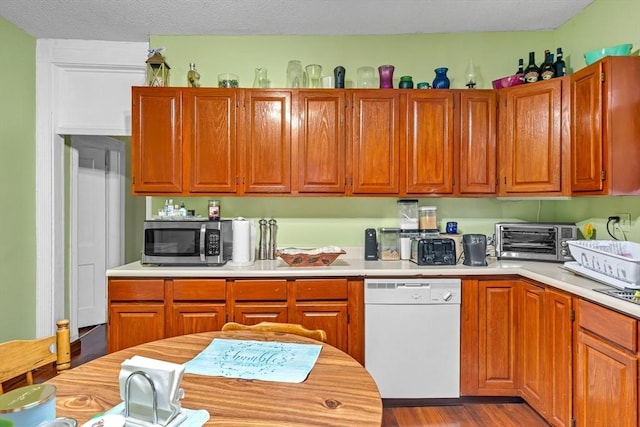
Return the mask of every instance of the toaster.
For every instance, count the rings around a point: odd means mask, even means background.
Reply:
[[[418,238],[411,241],[411,250],[410,261],[420,265],[455,265],[457,261],[455,242],[452,238],[434,238],[428,239]]]

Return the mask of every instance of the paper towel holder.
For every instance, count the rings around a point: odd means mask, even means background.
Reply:
[[[124,414],[125,418],[129,418],[130,414],[129,408],[130,402],[130,391],[132,378],[137,375],[140,375],[147,380],[151,388],[152,392],[152,421],[154,425],[158,425],[158,399],[157,392],[154,381],[149,374],[143,371],[139,370],[131,373],[127,378],[125,384],[125,397],[124,401],[125,405]]]

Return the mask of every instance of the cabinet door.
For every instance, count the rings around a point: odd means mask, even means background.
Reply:
[[[242,126],[242,144],[243,150],[242,159],[243,192],[247,194],[256,193],[289,193],[291,188],[291,91],[245,90]]]
[[[603,187],[604,171],[603,167],[602,112],[602,62],[597,62],[574,73],[570,78],[572,100],[571,105],[571,115],[572,191],[576,192],[585,191],[600,191]]]
[[[637,357],[609,344],[600,339],[578,329],[575,368],[574,398],[576,427],[617,427],[634,427],[638,425],[637,415],[638,399]]]
[[[239,303],[235,304],[234,315],[233,321],[247,325],[253,325],[264,321],[269,322],[288,322],[288,308],[286,302],[280,303],[275,302],[273,303]]]
[[[562,194],[563,189],[562,174],[563,149],[562,128],[562,84],[563,80],[560,78],[501,90],[500,113],[500,171],[499,194],[504,196],[519,194]]]
[[[453,173],[454,165],[454,127],[453,110],[454,96],[452,91],[411,91],[407,96],[407,115],[406,146],[404,163],[406,194],[452,194],[454,187]]]
[[[323,329],[327,334],[327,343],[347,352],[348,348],[347,301],[343,302],[297,302],[295,308],[295,316],[294,323],[298,323],[309,329]]]
[[[173,303],[173,331],[172,336],[221,330],[226,320],[225,302],[220,303]]]
[[[163,303],[111,303],[109,307],[108,348],[109,353],[117,351],[137,345],[160,339],[165,338],[165,308]]]
[[[236,193],[236,163],[237,159],[236,146],[236,90],[230,89],[213,89],[195,88],[193,89],[183,89],[184,118],[183,135],[185,150],[185,180],[188,184],[188,192],[193,193]]]
[[[376,89],[378,90],[353,90],[353,108],[350,143],[351,151],[351,178],[352,184],[351,193],[356,194],[399,194],[399,182],[400,98],[397,91]]]
[[[547,388],[547,419],[554,427],[570,427],[572,415],[572,303],[571,296],[548,288],[545,291],[545,340],[546,354],[544,362]]]
[[[546,385],[546,375],[545,356],[547,352],[546,346],[544,321],[545,307],[544,289],[522,281],[520,289],[521,293],[520,304],[518,311],[520,318],[518,331],[520,348],[519,367],[519,377],[520,389],[523,397],[541,416],[546,416],[546,395],[548,387]]]
[[[497,157],[496,148],[496,135],[497,97],[495,91],[481,90],[466,90],[460,92],[459,125],[458,129],[459,155],[458,187],[457,192],[461,195],[469,195],[496,194],[496,167]]]
[[[516,369],[517,353],[515,309],[517,282],[508,280],[483,280],[478,282],[479,344],[478,384],[481,395],[517,395]]]
[[[298,120],[296,144],[294,146],[294,189],[299,193],[345,193],[345,184],[346,141],[345,134],[345,92],[341,90],[329,91],[302,91],[297,92],[297,110]]]
[[[132,92],[132,190],[134,194],[173,193],[182,193],[182,125],[181,94],[179,88],[163,88],[133,87]]]

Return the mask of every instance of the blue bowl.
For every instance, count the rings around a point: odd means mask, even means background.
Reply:
[[[626,56],[631,54],[632,44],[621,44],[614,46],[593,50],[585,53],[584,56],[586,65],[590,65],[595,62],[607,56]]]

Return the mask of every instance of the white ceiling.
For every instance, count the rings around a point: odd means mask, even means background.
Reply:
[[[591,4],[594,0],[0,0],[0,16],[22,29],[35,38],[75,39],[148,42],[150,35],[349,35],[472,32],[501,31],[535,31],[556,29]]]

